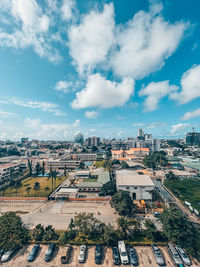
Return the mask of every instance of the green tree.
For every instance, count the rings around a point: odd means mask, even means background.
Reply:
[[[172,182],[178,180],[178,176],[177,176],[171,171],[169,171],[165,176],[168,181]]]
[[[68,176],[67,175],[67,169],[65,164],[64,169],[64,177]]]
[[[137,233],[137,232],[141,227],[140,223],[137,219],[133,218],[129,219],[123,216],[119,217],[118,217],[117,221],[118,229],[120,230],[121,238],[127,239],[126,238],[130,235],[132,238],[133,236],[133,235]]]
[[[126,161],[122,161],[120,165],[121,165],[121,169],[125,169],[129,168],[129,167]]]
[[[55,230],[52,226],[53,225],[47,225],[49,226],[45,227],[44,231],[43,240],[46,241],[55,240],[56,237]]]
[[[156,169],[156,168],[160,167],[164,167],[168,165],[168,161],[166,157],[166,153],[162,151],[159,152],[154,152],[147,156],[146,155],[144,159],[143,160],[143,164],[148,168]]]
[[[35,167],[35,172],[37,177],[41,172],[42,170],[42,167],[41,167],[39,162],[38,161]]]
[[[112,181],[110,181],[106,183],[103,185],[99,194],[100,195],[104,196],[108,195],[112,195],[111,196],[115,194],[117,191],[116,185],[116,181],[114,180]]]
[[[163,225],[163,231],[164,233],[168,238],[170,240],[178,245],[182,246],[184,248],[193,256],[197,256],[198,250],[199,252],[200,240],[200,233],[198,229],[194,226],[193,225],[182,212],[176,208],[170,208],[172,209],[168,209],[164,210],[164,211],[160,217],[160,219]]]
[[[39,225],[36,225],[32,232],[32,236],[33,240],[37,241],[41,241],[43,240],[44,232],[44,228],[41,224],[37,224]]]
[[[146,219],[144,224],[146,229],[145,228],[145,233],[147,237],[148,238],[154,240],[155,240],[156,236],[157,229],[155,225],[152,220],[148,219]]]
[[[42,174],[44,177],[45,171],[45,162],[43,160],[42,165]]]
[[[113,195],[111,200],[110,202],[111,206],[117,210],[119,214],[119,215],[128,216],[132,216],[133,214],[134,205],[132,200],[128,192],[120,190],[115,194]]]
[[[33,190],[39,192],[41,188],[40,185],[40,183],[39,182],[35,182],[34,185]]]
[[[78,232],[79,233],[84,235],[88,237],[88,239],[99,239],[102,233],[103,235],[104,231],[104,228],[105,224],[99,220],[95,218],[93,213],[89,213],[83,212],[85,213],[80,213],[74,217],[74,224],[75,228]]]
[[[28,167],[29,175],[32,176],[32,160],[31,162],[28,158]]]
[[[27,187],[25,190],[29,196],[30,190],[31,192],[32,187]]]
[[[13,212],[7,212],[0,217],[0,247],[5,251],[21,248],[27,242],[28,238],[28,231],[23,225],[21,218],[18,216]]]
[[[15,182],[14,187],[16,190],[18,194],[18,190],[22,187],[22,182],[19,180]]]
[[[45,193],[46,192],[50,191],[50,188],[48,186],[44,188]]]

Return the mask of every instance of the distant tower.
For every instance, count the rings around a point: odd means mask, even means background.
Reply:
[[[144,137],[144,130],[142,129],[138,129],[138,137]]]

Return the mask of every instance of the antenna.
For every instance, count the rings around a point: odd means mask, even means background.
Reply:
[[[192,128],[193,134],[195,129],[193,126]]]

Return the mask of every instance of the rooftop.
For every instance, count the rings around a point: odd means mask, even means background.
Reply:
[[[149,175],[140,175],[136,172],[131,170],[118,170],[120,171],[116,171],[117,185],[124,186],[153,186],[154,188],[154,184],[152,180]]]

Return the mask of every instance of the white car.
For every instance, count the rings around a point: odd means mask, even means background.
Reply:
[[[188,256],[181,247],[177,246],[176,245],[176,250],[177,250],[182,260],[185,265],[190,266],[192,264],[190,258]]]
[[[1,258],[1,262],[5,262],[9,261],[14,251],[8,251],[4,253]]]
[[[80,248],[80,250],[78,258],[78,262],[80,263],[84,263],[85,261],[86,256],[87,246],[85,245],[81,245]]]

